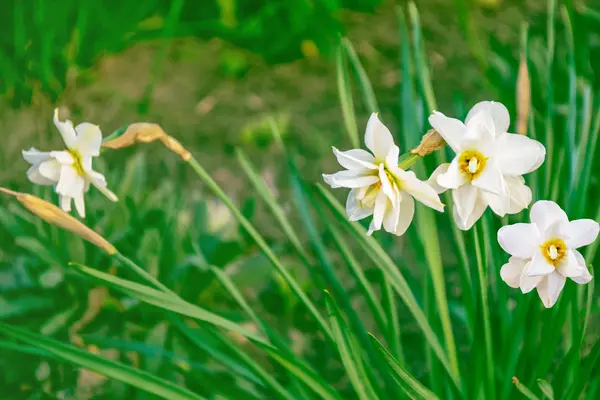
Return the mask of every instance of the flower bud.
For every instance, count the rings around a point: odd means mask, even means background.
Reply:
[[[423,157],[433,152],[446,146],[446,142],[438,132],[434,129],[430,129],[422,138],[420,144],[409,152],[413,154],[417,154],[422,157]]]
[[[185,162],[191,158],[191,154],[182,146],[180,142],[170,136],[157,124],[153,123],[140,122],[134,123],[126,127],[122,133],[117,134],[115,138],[103,143],[102,146],[106,148],[117,149],[128,147],[138,143],[149,143],[158,140],[162,142],[165,147],[180,156]]]
[[[13,196],[26,208],[31,212],[51,224],[55,225],[72,232],[102,249],[110,255],[117,254],[116,248],[104,238],[78,220],[62,210],[58,207],[42,199],[32,195],[13,191],[0,187],[0,191]]]

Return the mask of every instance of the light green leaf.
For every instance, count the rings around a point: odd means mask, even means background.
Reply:
[[[144,285],[113,276],[79,264],[71,263],[72,266],[85,275],[107,286],[118,290],[126,294],[134,297],[144,302],[168,311],[191,317],[240,334],[248,338],[268,345],[264,338],[258,336],[235,323],[202,308],[187,302],[180,298],[166,292],[159,291]]]
[[[552,387],[549,382],[546,381],[542,379],[538,379],[537,382],[540,389],[544,395],[545,396],[550,400],[554,400],[554,392]]]
[[[90,353],[84,350],[47,338],[24,329],[5,324],[0,324],[0,332],[50,353],[59,359],[68,362],[110,378],[126,383],[145,391],[169,400],[178,400],[202,399],[204,398],[193,393],[170,382],[157,377],[146,372],[115,361],[109,360]]]
[[[371,333],[370,335],[377,349],[383,356],[386,360],[390,369],[390,374],[398,384],[411,399],[424,399],[429,400],[438,399],[438,397],[423,385],[407,371],[380,342]]]
[[[351,87],[350,80],[348,74],[347,61],[345,53],[343,41],[340,41],[336,53],[336,60],[337,82],[339,98],[347,134],[353,148],[360,148],[360,143],[357,126]]]
[[[378,398],[371,385],[367,374],[364,367],[363,355],[354,338],[348,328],[329,292],[325,291],[325,300],[329,315],[331,327],[341,358],[343,364],[350,380],[359,398],[366,400],[372,400]]]

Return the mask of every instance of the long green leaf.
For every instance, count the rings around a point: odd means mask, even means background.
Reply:
[[[363,356],[347,326],[330,294],[325,290],[325,299],[331,325],[332,332],[336,341],[344,367],[353,386],[359,398],[365,400],[373,400],[378,398],[374,390],[371,386],[366,372],[364,366]]]
[[[202,399],[204,398],[172,383],[146,372],[121,363],[103,358],[73,346],[65,344],[17,327],[6,324],[0,324],[0,332],[50,353],[62,360],[95,372],[99,374],[131,385],[145,391],[169,400],[179,400]]]
[[[347,134],[353,148],[359,148],[360,146],[359,136],[357,126],[351,87],[350,83],[350,79],[348,75],[347,61],[344,48],[343,42],[341,39],[336,52],[336,60],[337,82],[339,98]]]
[[[187,162],[194,170],[200,178],[228,208],[236,219],[253,239],[267,257],[271,263],[286,282],[294,293],[316,321],[328,340],[333,341],[330,330],[314,304],[308,297],[301,286],[288,270],[284,266],[257,230],[232,202],[232,201],[193,156]]]
[[[389,372],[390,374],[402,389],[411,399],[421,399],[428,400],[439,399],[436,395],[419,382],[415,377],[410,374],[398,360],[394,358],[392,354],[382,345],[376,337],[371,334],[370,335],[378,351],[383,355],[387,362],[389,367]]]
[[[113,276],[79,264],[71,263],[70,265],[74,267],[83,274],[109,287],[116,289],[141,301],[171,312],[191,317],[240,334],[250,339],[267,344],[265,339],[247,330],[241,326],[233,322],[195,305],[188,303],[182,299],[169,294],[144,285]]]
[[[259,344],[259,345],[268,355],[285,369],[302,382],[317,394],[324,400],[341,400],[341,397],[319,376],[312,371],[306,368],[301,364],[292,359],[285,354],[278,350],[270,347],[265,347]]]
[[[343,38],[342,43],[346,51],[349,60],[354,70],[363,96],[363,100],[366,104],[367,108],[370,113],[374,113],[379,111],[379,107],[371,84],[367,74],[363,67],[357,54],[351,42],[347,38]]]
[[[321,185],[316,185],[317,192],[329,207],[336,217],[347,229],[360,244],[367,250],[367,254],[383,272],[405,304],[420,328],[428,342],[452,379],[456,387],[460,388],[458,377],[451,367],[446,354],[437,337],[433,331],[423,311],[420,307],[410,287],[401,273],[399,269],[379,244],[373,238],[366,235],[366,231],[360,224],[347,221],[344,209],[334,197]]]

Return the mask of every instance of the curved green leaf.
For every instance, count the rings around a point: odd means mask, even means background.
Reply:
[[[188,400],[192,399],[201,400],[202,397],[174,384],[146,372],[115,361],[109,360],[73,346],[65,344],[17,327],[5,324],[0,324],[0,332],[22,341],[43,351],[47,351],[59,359],[68,362],[110,378],[129,384],[147,392],[171,400]]]

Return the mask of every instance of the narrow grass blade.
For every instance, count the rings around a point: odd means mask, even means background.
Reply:
[[[335,198],[325,189],[320,185],[316,185],[317,192],[333,213],[338,220],[343,224],[352,235],[367,251],[368,256],[372,259],[385,275],[401,298],[423,333],[425,338],[448,373],[456,387],[460,392],[459,376],[451,367],[448,357],[432,329],[409,286],[398,267],[376,241],[372,238],[366,235],[366,230],[359,224],[350,222],[346,220],[345,212],[343,208]]]
[[[244,217],[238,208],[234,205],[232,201],[212,178],[197,161],[193,156],[187,161],[201,179],[229,209],[235,218],[260,248],[271,263],[286,282],[302,304],[306,307],[309,312],[317,322],[329,341],[334,341],[331,333],[325,321],[313,303],[304,292],[301,286],[283,265],[264,239],[250,222],[249,220]]]
[[[332,298],[326,290],[325,299],[333,334],[346,372],[359,398],[365,400],[373,400],[378,398],[370,384],[365,368],[362,354],[348,328]]]
[[[408,4],[410,20],[413,28],[413,37],[415,64],[415,69],[417,73],[417,77],[423,94],[425,98],[428,110],[431,112],[437,108],[435,97],[425,53],[423,42],[419,13],[415,3],[411,2]]]
[[[514,378],[513,376],[512,381],[516,389],[528,399],[531,400],[539,400],[539,398],[524,385],[515,377]]]
[[[339,230],[332,225],[328,227],[332,237],[334,244],[338,250],[340,255],[344,259],[357,283],[357,285],[365,298],[381,332],[385,331],[388,324],[386,316],[381,304],[378,300],[373,287],[364,274],[364,270],[352,253],[350,247],[346,244],[339,231]]]
[[[95,372],[99,374],[131,385],[137,388],[169,400],[179,400],[202,399],[204,398],[172,383],[138,369],[133,368],[127,365],[103,358],[76,347],[59,342],[20,328],[5,324],[0,324],[0,332],[50,353],[62,360]]]
[[[297,378],[324,400],[341,400],[341,397],[324,381],[316,374],[312,371],[297,363],[276,349],[259,345],[271,358]]]
[[[353,68],[362,94],[362,98],[365,103],[367,108],[370,113],[374,113],[379,111],[379,107],[376,98],[375,94],[369,79],[351,42],[346,38],[342,38],[342,44],[344,47],[348,56],[349,61]]]
[[[482,220],[475,228],[474,233],[479,289],[481,314],[480,314],[483,325],[484,343],[485,347],[486,375],[486,382],[484,386],[488,394],[486,398],[494,399],[496,394],[495,385],[495,380],[493,346],[491,326],[491,319],[489,311],[488,288],[487,272],[488,262],[485,246],[484,232],[482,228]]]
[[[386,314],[386,318],[388,322],[386,329],[381,332],[385,332],[386,341],[390,347],[392,352],[401,362],[405,362],[402,345],[402,341],[400,329],[398,312],[397,308],[395,292],[390,283],[382,274],[382,285],[381,289],[382,293],[382,302],[385,306]]]
[[[353,100],[349,74],[343,41],[341,38],[340,42],[336,50],[336,61],[337,83],[338,91],[342,113],[346,129],[352,148],[360,148],[359,134],[358,132]]]
[[[144,285],[116,277],[79,264],[72,263],[70,265],[86,276],[109,287],[116,289],[126,294],[134,297],[144,302],[168,311],[191,317],[240,334],[250,339],[267,344],[265,339],[249,331],[237,324],[204,309],[187,302],[180,298]]]
[[[378,351],[383,355],[387,362],[389,367],[389,373],[409,398],[416,399],[431,400],[438,399],[438,397],[418,381],[415,377],[410,374],[398,360],[394,358],[390,352],[381,344],[375,336],[370,335]]]
[[[279,223],[290,242],[299,256],[306,265],[310,267],[310,258],[308,254],[304,249],[298,237],[283,210],[279,205],[273,194],[260,176],[243,151],[236,148],[236,156],[242,168],[259,195],[267,205]]]

